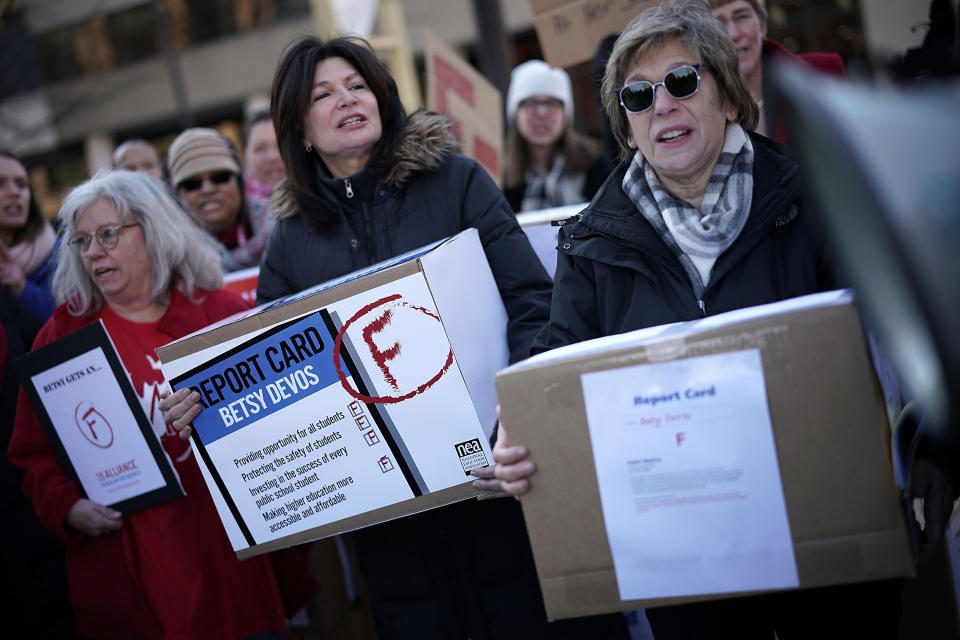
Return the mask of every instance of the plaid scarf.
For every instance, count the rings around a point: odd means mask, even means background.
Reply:
[[[583,188],[586,176],[582,173],[572,174],[564,174],[565,164],[565,157],[561,154],[557,154],[549,173],[545,174],[532,167],[528,170],[526,178],[527,182],[521,206],[521,211],[531,211],[583,202]]]
[[[673,196],[660,184],[653,169],[640,153],[636,153],[622,183],[623,191],[657,232],[660,238],[680,260],[698,299],[702,297],[716,258],[734,242],[745,225],[751,207],[753,183],[752,169],[754,153],[750,140],[737,123],[727,125],[724,144],[703,197],[699,210],[688,203]]]

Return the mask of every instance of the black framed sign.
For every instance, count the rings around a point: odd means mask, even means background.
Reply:
[[[178,476],[146,416],[125,369],[102,323],[98,321],[17,359],[12,364],[65,472],[81,486],[87,498],[115,509],[126,515],[184,495]]]

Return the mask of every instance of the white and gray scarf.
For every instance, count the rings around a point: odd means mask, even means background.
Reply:
[[[623,190],[647,221],[654,227],[662,241],[677,255],[692,285],[697,298],[701,298],[710,278],[710,273],[718,256],[733,244],[746,223],[751,208],[753,185],[753,148],[749,138],[737,123],[727,124],[724,144],[706,189],[699,209],[673,196],[661,185],[653,169],[640,153],[636,153],[622,183]]]
[[[565,157],[561,154],[557,154],[549,173],[545,174],[532,167],[528,171],[526,177],[526,185],[521,206],[521,211],[532,211],[541,209],[578,203],[584,201],[583,188],[585,181],[585,174],[581,173],[573,174],[564,173],[565,165]]]

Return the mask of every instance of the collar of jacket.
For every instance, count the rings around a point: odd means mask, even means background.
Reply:
[[[405,123],[388,173],[381,181],[386,187],[399,188],[417,173],[435,170],[440,167],[448,156],[459,152],[459,147],[450,122],[444,115],[419,109],[410,115]],[[289,184],[284,178],[274,190],[271,204],[278,219],[293,217],[297,213],[298,208]],[[367,176],[367,171],[365,167],[360,173],[350,177],[351,184],[366,185],[368,180],[371,185],[376,182]],[[344,193],[343,179],[323,178],[321,182],[336,185],[333,192],[339,196]]]
[[[601,237],[656,257],[669,264],[681,267],[675,256],[662,242],[653,228],[635,208],[622,189],[621,185],[629,163],[621,163],[607,179],[595,198],[580,216],[579,221],[564,228],[565,242],[561,244],[560,250],[613,264],[623,264],[622,258],[630,254],[616,251],[593,251],[588,245],[593,238]],[[726,253],[734,257],[747,250],[766,232],[777,225],[783,215],[789,213],[784,207],[795,200],[798,188],[797,165],[788,147],[750,132],[755,151],[754,170],[754,199],[749,219],[735,242]]]

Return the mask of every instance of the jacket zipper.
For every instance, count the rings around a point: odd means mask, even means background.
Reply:
[[[353,198],[354,194],[351,183],[349,178],[344,179],[344,184],[347,198]]]
[[[707,315],[707,312],[705,306],[705,302],[701,299],[697,299],[697,303],[704,317],[708,316]]]

